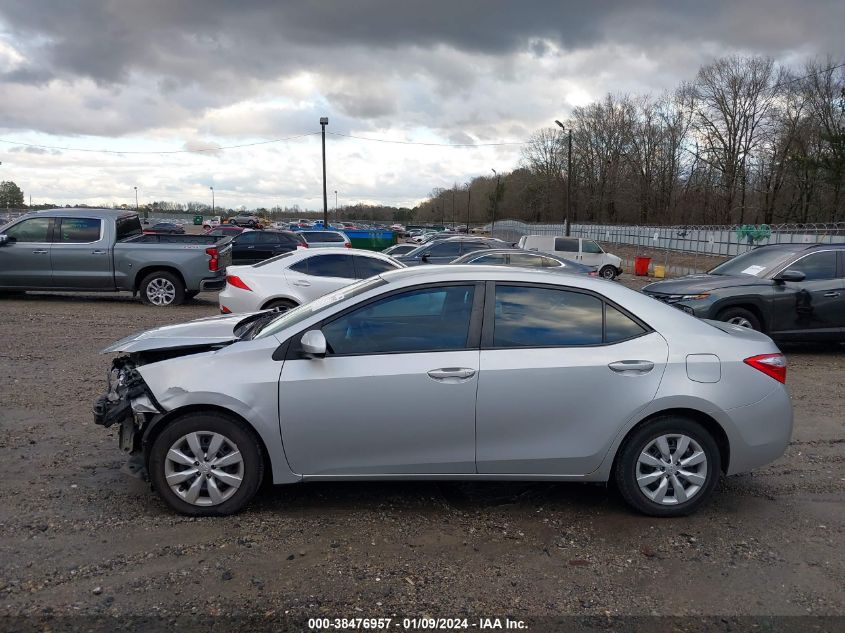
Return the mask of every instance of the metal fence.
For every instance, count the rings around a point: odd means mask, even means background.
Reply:
[[[634,256],[650,256],[653,263],[663,265],[667,276],[675,276],[708,270],[724,259],[735,256],[760,245],[786,243],[845,243],[845,222],[818,224],[735,225],[687,225],[665,226],[576,224],[571,225],[571,235],[595,240],[622,257],[626,270],[632,269]],[[514,220],[496,221],[494,236],[515,243],[524,235],[547,235],[561,236],[565,234],[565,224],[530,224]]]

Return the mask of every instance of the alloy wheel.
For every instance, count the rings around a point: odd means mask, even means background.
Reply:
[[[676,505],[689,501],[701,490],[707,479],[707,455],[697,441],[685,434],[664,434],[650,441],[643,449],[637,459],[636,470],[636,480],[640,490],[647,498],[656,503],[664,505]]]
[[[751,329],[753,329],[753,327],[749,320],[744,317],[737,316],[730,318],[727,322],[731,324]]]
[[[174,300],[176,296],[176,287],[171,281],[165,278],[156,278],[149,282],[146,289],[146,293],[150,303],[159,306],[163,306],[171,304]]]
[[[244,477],[244,461],[240,451],[233,441],[221,433],[199,431],[186,434],[173,443],[167,453],[164,460],[165,479],[171,490],[179,497],[188,503],[199,506],[214,506],[222,503],[231,497],[240,487]]]

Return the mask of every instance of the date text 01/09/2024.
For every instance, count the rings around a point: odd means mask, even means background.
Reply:
[[[309,618],[307,627],[312,630],[388,630],[392,628],[400,628],[404,630],[465,630],[469,629],[488,630],[527,630],[527,625],[523,620],[493,617],[489,618],[480,618],[476,621],[471,621],[466,618],[443,618],[407,617],[402,619],[396,618]]]

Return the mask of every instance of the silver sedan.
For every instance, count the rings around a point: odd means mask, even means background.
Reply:
[[[785,387],[786,359],[767,336],[745,328],[701,320],[617,284],[585,276],[566,276],[538,270],[488,266],[427,266],[382,273],[284,313],[268,312],[209,318],[135,334],[104,350],[119,353],[110,370],[108,391],[94,406],[98,424],[120,426],[120,444],[138,474],[149,478],[163,499],[178,511],[192,516],[236,513],[252,498],[266,472],[275,484],[332,480],[400,479],[612,481],[630,506],[653,516],[690,514],[711,495],[720,476],[751,470],[780,457],[789,442],[793,410]]]

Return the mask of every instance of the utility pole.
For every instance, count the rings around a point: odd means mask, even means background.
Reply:
[[[322,136],[322,161],[323,183],[323,193],[324,213],[323,228],[328,229],[328,214],[327,199],[326,176],[326,163],[325,140],[325,127],[328,123],[328,117],[321,117],[320,121]]]
[[[454,230],[455,226],[455,222],[456,218],[455,213],[455,200],[456,186],[456,182],[454,186],[453,184],[452,199],[452,229]]]
[[[215,214],[215,197],[214,190],[213,186],[209,186],[212,196],[212,218]]]
[[[570,237],[571,193],[571,187],[572,175],[571,171],[572,163],[572,128],[567,129],[559,120],[555,120],[555,123],[563,130],[568,132],[568,146],[567,169],[566,201],[565,214],[565,235]]]
[[[465,233],[469,234],[470,226],[469,228],[470,223],[470,219],[471,197],[471,181],[467,184],[468,188],[467,211],[467,221]]]
[[[495,222],[497,206],[499,194],[499,187],[500,177],[498,173],[494,168],[490,170],[496,175],[496,185],[493,202],[492,212],[491,233],[491,237],[494,237]]]
[[[138,187],[136,186],[134,187],[136,202],[136,214],[137,214],[139,210],[138,195]]]

